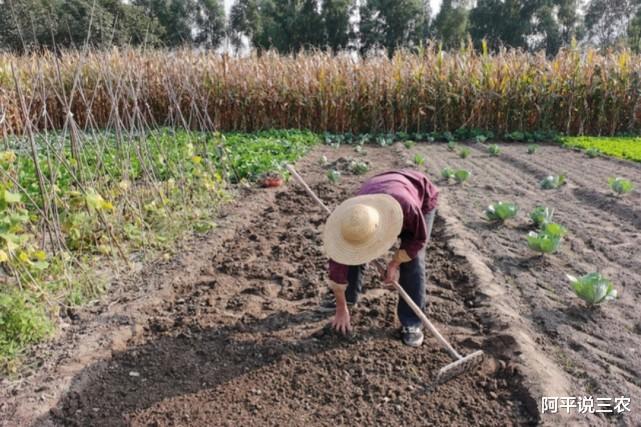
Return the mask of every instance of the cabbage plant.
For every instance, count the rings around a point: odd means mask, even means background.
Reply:
[[[609,178],[608,183],[610,187],[616,194],[620,195],[625,194],[630,192],[635,188],[631,181],[620,177],[614,178]]]
[[[499,155],[501,150],[499,146],[496,144],[491,144],[493,145],[488,146],[488,152],[490,155],[491,156],[497,156]]]
[[[335,170],[331,170],[327,172],[327,176],[330,182],[334,183],[334,184],[340,181],[341,175],[341,174],[339,171]]]
[[[508,219],[515,217],[518,211],[518,207],[515,203],[507,202],[497,202],[488,206],[485,212],[487,218],[491,221],[498,221],[503,222]]]
[[[535,154],[537,150],[540,147],[536,144],[529,144],[527,148],[527,153],[533,155],[531,154]]]
[[[465,147],[459,151],[459,157],[461,157],[463,159],[467,158],[470,155],[471,151],[469,148]]]
[[[553,218],[554,210],[544,206],[537,206],[530,214],[530,218],[538,227],[542,227],[546,224],[551,223]]]
[[[530,232],[527,237],[528,247],[533,250],[542,254],[548,254],[556,252],[559,248],[562,237],[566,234],[567,230],[561,225],[553,223],[549,223],[544,225],[539,232]]]
[[[565,175],[559,175],[557,176],[549,175],[540,182],[540,187],[543,189],[554,189],[558,188],[566,183],[566,179]]]
[[[614,288],[613,284],[599,273],[596,272],[587,274],[579,278],[570,275],[566,275],[570,282],[573,290],[578,297],[585,301],[588,306],[595,306],[609,300],[614,300],[617,296],[617,292]]]
[[[454,178],[454,172],[450,167],[446,167],[442,170],[441,174],[442,178],[448,180],[452,178]]]
[[[455,171],[454,174],[454,178],[457,183],[461,184],[468,180],[472,173],[464,169],[463,169]]]

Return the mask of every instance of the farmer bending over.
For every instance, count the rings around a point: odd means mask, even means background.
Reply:
[[[394,254],[386,269],[385,283],[392,283],[400,272],[399,283],[420,308],[424,310],[426,299],[425,272],[425,247],[431,233],[437,201],[438,191],[425,175],[417,171],[400,170],[386,172],[375,176],[365,182],[355,197],[346,200],[337,207],[326,222],[323,238],[326,253],[330,259],[329,264],[330,287],[335,295],[335,316],[330,323],[336,330],[345,333],[351,330],[350,316],[348,307],[356,304],[362,288],[364,264],[385,255],[400,237],[400,247]],[[419,347],[423,341],[421,321],[407,304],[399,297],[397,312],[402,328],[402,340],[407,346]]]

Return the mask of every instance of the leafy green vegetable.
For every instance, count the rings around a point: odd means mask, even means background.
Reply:
[[[488,137],[485,135],[476,135],[475,138],[476,143],[483,143],[487,141]]]
[[[335,170],[331,170],[327,172],[327,176],[330,182],[334,183],[334,184],[340,181],[341,175],[341,174],[339,171]]]
[[[557,251],[561,241],[562,237],[566,234],[567,230],[558,224],[552,223],[548,223],[542,227],[542,229],[538,232],[530,232],[527,237],[527,240],[529,248],[537,252],[545,254],[553,253]]]
[[[324,155],[320,157],[319,162],[320,165],[323,166],[327,165],[329,163],[328,158]]]
[[[456,149],[457,143],[455,142],[456,141],[450,140],[447,145],[448,150],[450,151],[454,151]]]
[[[469,148],[465,147],[459,151],[459,156],[463,159],[467,158],[470,154],[471,152]]]
[[[451,168],[447,167],[446,167],[442,170],[441,174],[442,178],[448,180],[452,178],[454,178],[454,172]]]
[[[551,222],[554,214],[554,210],[544,206],[538,206],[530,213],[530,217],[535,224],[539,227],[541,227]]]
[[[404,144],[405,148],[410,149],[414,147],[415,143],[416,142],[409,140],[405,140],[403,144]]]
[[[539,147],[537,144],[529,144],[527,148],[527,153],[531,155],[534,154],[535,154]]]
[[[418,166],[424,166],[425,164],[425,157],[419,154],[415,154],[413,161]]]
[[[351,161],[349,166],[349,170],[354,174],[357,175],[361,175],[366,173],[369,171],[369,167],[367,163],[358,161]]]
[[[637,137],[564,137],[562,140],[563,145],[567,147],[586,148],[598,148],[602,154],[637,161],[641,161],[641,138]]]
[[[588,148],[585,152],[588,157],[590,158],[594,158],[598,157],[602,154],[600,150],[596,148],[592,147],[593,148]]]
[[[609,178],[608,183],[610,187],[616,194],[620,195],[625,194],[630,192],[635,188],[631,181],[620,177],[614,178]]]
[[[503,222],[508,219],[515,217],[518,211],[518,207],[515,203],[507,202],[497,202],[488,206],[485,212],[487,218],[491,221],[498,221]]]
[[[454,174],[454,178],[457,183],[461,184],[468,180],[472,173],[466,170],[462,169],[461,170],[457,170]]]
[[[491,144],[493,145],[488,146],[488,152],[490,155],[491,156],[497,156],[499,155],[501,151],[500,147],[496,144]]]
[[[572,288],[577,296],[586,302],[590,306],[594,306],[613,299],[617,298],[617,292],[614,288],[612,282],[608,280],[599,273],[596,272],[587,274],[577,279],[576,277],[569,275],[566,277],[570,280]]]
[[[558,188],[566,183],[566,179],[565,175],[561,175],[555,176],[549,175],[543,179],[540,183],[540,187],[543,189],[556,189]]]

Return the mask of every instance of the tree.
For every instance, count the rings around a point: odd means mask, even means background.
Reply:
[[[324,31],[323,44],[335,52],[347,48],[352,37],[353,33],[350,22],[350,17],[353,13],[354,5],[352,0],[322,0],[321,9],[322,26]]]
[[[94,48],[103,48],[118,45],[132,44],[136,45],[148,42],[155,44],[158,40],[157,34],[159,30],[156,22],[144,14],[142,10],[132,5],[116,0],[7,0],[0,9],[0,48],[18,52],[22,52],[37,48],[59,49],[64,48],[81,48],[86,42]]]
[[[468,31],[468,17],[469,13],[464,2],[458,2],[451,0],[443,0],[441,8],[439,12],[435,18],[432,31],[435,37],[441,41],[446,49],[459,47],[464,41]]]
[[[417,45],[426,32],[426,28],[429,23],[429,8],[425,8],[425,2],[421,0],[366,0],[360,5],[359,39],[361,51],[365,52],[373,48],[385,48],[390,56],[400,46],[411,47]]]
[[[634,17],[639,7],[637,0],[591,0],[587,8],[585,16],[585,24],[589,41],[598,46],[603,47],[613,46],[622,40],[626,35],[626,30],[632,17]]]

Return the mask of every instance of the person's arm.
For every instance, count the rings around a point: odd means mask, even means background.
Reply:
[[[387,268],[386,274],[384,279],[386,283],[390,283],[398,279],[398,269],[402,263],[408,262],[415,258],[422,247],[426,244],[427,238],[426,226],[424,218],[420,209],[416,207],[404,213],[403,230],[405,234],[401,240],[401,244],[399,249],[394,255]]]
[[[335,316],[331,321],[331,325],[335,330],[345,334],[351,331],[351,320],[346,300],[345,293],[347,285],[348,266],[329,260],[329,274],[330,282],[329,286],[332,290],[335,296],[336,308]]]

